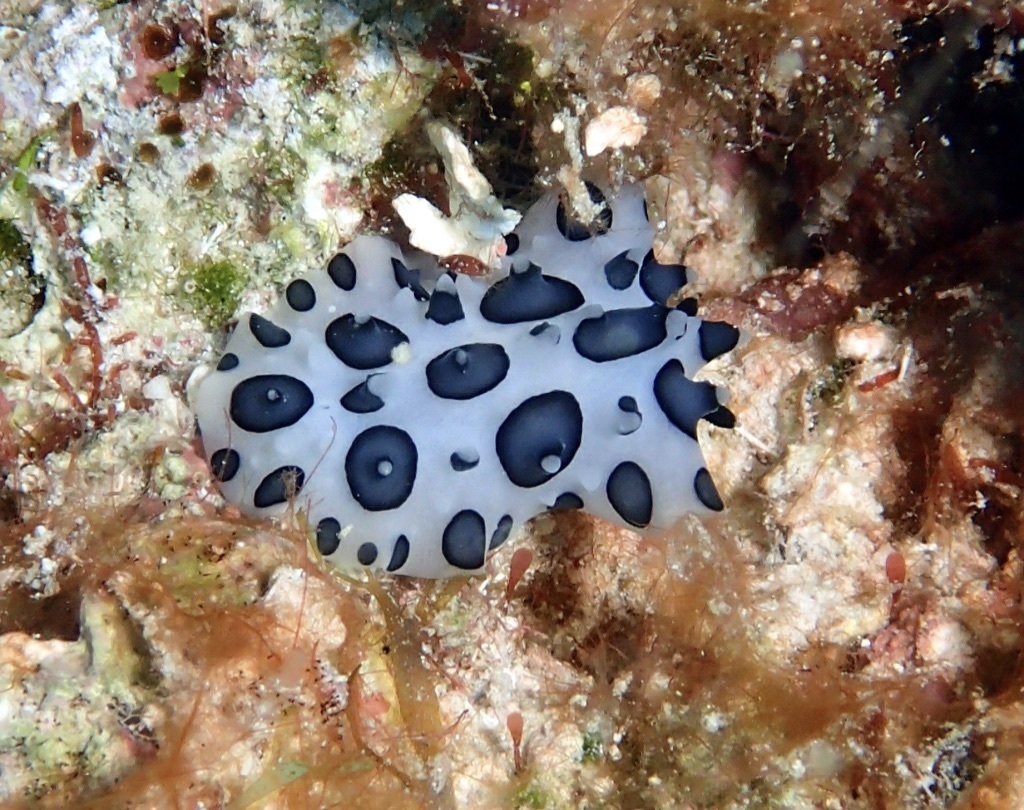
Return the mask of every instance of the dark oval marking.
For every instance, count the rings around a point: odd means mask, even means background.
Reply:
[[[488,550],[492,551],[507,541],[513,526],[513,520],[511,516],[506,514],[500,518],[489,542]]]
[[[418,455],[415,444],[407,432],[392,426],[383,425],[372,427],[362,432],[354,439],[345,459],[345,473],[352,496],[367,511],[383,511],[396,508],[406,501],[412,491],[416,479]]]
[[[394,546],[390,560],[387,566],[386,570],[390,572],[394,572],[403,566],[407,561],[410,551],[410,543],[405,535],[400,535],[397,539]]]
[[[564,238],[570,241],[582,241],[606,233],[612,227],[613,215],[602,192],[592,182],[584,181],[592,204],[603,206],[597,216],[589,223],[583,223],[568,215],[564,199],[560,199],[556,214],[556,226]]]
[[[210,457],[210,467],[214,479],[222,483],[230,481],[237,473],[240,467],[240,456],[236,450],[229,448],[225,448],[215,451]]]
[[[408,268],[404,263],[397,259],[392,258],[391,262],[396,284],[401,288],[407,288],[411,289],[416,299],[420,301],[426,301],[429,297],[428,293],[421,283],[419,270],[413,270]]]
[[[642,416],[635,398],[628,396],[622,396],[618,401],[618,407],[623,413],[619,421],[618,431],[620,435],[628,435],[639,429],[642,424]]]
[[[365,566],[371,565],[376,561],[378,554],[377,546],[371,542],[365,542],[358,547],[357,552],[357,559],[359,563]]]
[[[338,253],[328,262],[327,271],[329,276],[336,286],[345,291],[350,291],[354,288],[357,276],[355,264],[350,257],[343,253]]]
[[[216,367],[217,371],[227,371],[236,368],[239,364],[239,358],[233,353],[225,353],[220,359]]]
[[[579,323],[573,336],[573,343],[578,353],[585,358],[594,362],[607,362],[633,356],[649,350],[660,344],[666,337],[665,321],[668,310],[661,306],[654,305],[643,308],[610,310],[596,317],[586,318]]]
[[[442,553],[445,559],[450,565],[463,570],[475,570],[483,566],[486,553],[486,543],[485,522],[480,514],[472,510],[462,510],[453,517],[444,530],[442,538]]]
[[[710,474],[704,467],[697,471],[694,481],[694,489],[698,498],[704,506],[713,511],[722,511],[724,505],[714,484]]]
[[[556,345],[560,342],[561,330],[557,325],[547,322],[536,325],[530,329],[529,334],[534,337],[540,337],[549,341],[552,346]]]
[[[706,321],[701,323],[698,332],[701,355],[706,361],[710,361],[730,351],[737,345],[739,338],[739,330],[730,324],[724,322]]]
[[[572,492],[564,492],[558,496],[550,508],[553,510],[576,510],[584,508],[584,501],[576,494]]]
[[[289,283],[286,289],[285,297],[288,304],[293,310],[301,312],[306,312],[312,309],[316,303],[316,295],[313,287],[309,282],[304,279],[298,279]]]
[[[653,301],[659,304],[667,305],[667,301],[687,284],[686,269],[683,265],[663,265],[655,260],[653,249],[646,254],[640,269],[640,282],[642,290]]]
[[[457,293],[436,289],[431,294],[425,317],[441,325],[447,325],[464,319],[465,315],[462,305]]]
[[[694,317],[697,315],[698,309],[698,303],[696,298],[688,297],[680,300],[678,304],[675,305],[675,310],[680,311],[689,316]]]
[[[230,418],[242,429],[255,433],[264,433],[291,426],[301,419],[314,403],[314,397],[310,389],[300,380],[290,376],[273,374],[255,376],[239,382],[232,391],[229,406]]]
[[[359,414],[375,412],[384,406],[384,401],[370,390],[368,379],[349,390],[340,400],[340,405],[350,412]]]
[[[458,452],[453,452],[450,457],[450,464],[454,471],[458,472],[467,471],[476,467],[479,463],[479,455],[475,458],[468,458]]]
[[[426,366],[427,384],[433,394],[444,399],[467,400],[491,390],[504,380],[510,367],[510,359],[500,344],[476,343],[455,347],[432,359]]]
[[[291,338],[290,333],[267,319],[257,314],[251,314],[249,321],[250,331],[258,342],[266,348],[277,348],[289,345]]]
[[[291,498],[298,495],[304,483],[305,473],[300,467],[288,465],[280,467],[267,475],[258,486],[254,494],[254,506],[258,508],[265,508],[286,502]]]
[[[697,424],[698,420],[716,411],[719,407],[715,386],[707,382],[695,382],[687,377],[681,361],[673,359],[667,362],[656,375],[653,388],[658,405],[675,427],[693,439],[697,440]]]
[[[584,295],[574,284],[559,278],[543,275],[539,266],[531,263],[527,269],[513,273],[492,285],[485,293],[480,305],[481,314],[485,319],[494,323],[512,324],[555,317],[578,308],[584,303]]]
[[[506,256],[512,255],[520,248],[520,240],[517,234],[513,233],[506,234],[504,238],[506,248]]]
[[[328,517],[319,521],[316,528],[316,543],[319,553],[323,556],[328,556],[336,551],[340,544],[340,534],[341,527],[339,521],[332,517]]]
[[[610,287],[619,291],[627,289],[633,284],[640,266],[634,261],[627,258],[628,250],[607,261],[604,267],[605,278]]]
[[[716,410],[702,417],[711,424],[723,428],[734,428],[736,423],[735,415],[724,405],[720,405]]]
[[[359,370],[368,370],[388,365],[392,360],[392,351],[398,346],[409,341],[407,337],[401,330],[387,322],[373,317],[357,320],[354,314],[349,313],[331,322],[327,327],[325,333],[325,342],[338,359],[350,367]]]
[[[570,464],[580,446],[583,424],[583,416],[578,402],[569,392],[554,391],[529,398],[515,408],[503,421],[496,434],[496,451],[502,467],[511,481],[519,487],[535,487],[547,482]],[[552,471],[550,462],[557,462],[557,468]]]
[[[653,510],[653,495],[648,476],[638,465],[630,461],[619,463],[610,475],[606,487],[606,493],[610,503],[620,517],[629,524],[638,528],[646,527],[650,522]]]

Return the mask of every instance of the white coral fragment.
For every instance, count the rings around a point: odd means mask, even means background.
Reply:
[[[631,107],[617,106],[608,109],[596,116],[586,127],[584,139],[584,147],[587,155],[592,158],[608,149],[637,146],[647,132],[647,119]]]
[[[427,125],[427,131],[432,143],[441,155],[445,165],[445,175],[449,190],[449,208],[452,213],[449,218],[428,201],[413,194],[402,194],[393,201],[394,208],[410,230],[411,245],[436,256],[461,254],[475,257],[487,264],[496,263],[504,235],[512,230],[520,220],[520,213],[504,208],[494,195],[490,184],[474,164],[469,150],[455,131],[443,123],[433,122]]]

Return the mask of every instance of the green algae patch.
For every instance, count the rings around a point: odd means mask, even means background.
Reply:
[[[531,783],[518,792],[513,798],[511,806],[517,810],[543,810],[549,806],[549,796],[544,790]]]
[[[41,133],[33,138],[27,146],[16,158],[14,164],[15,170],[11,179],[11,189],[19,194],[27,190],[28,184],[28,173],[37,160],[37,156],[49,133]]]
[[[152,78],[153,83],[158,90],[168,96],[175,97],[179,93],[182,81],[185,77],[188,71],[188,64],[182,64],[171,70],[156,74]]]
[[[154,572],[152,576],[179,610],[190,616],[201,616],[214,606],[233,607],[249,605],[258,601],[273,570],[288,560],[288,544],[274,535],[268,535],[230,522],[190,520],[186,518],[160,527],[146,528],[129,536],[125,541],[133,548],[147,549],[138,558]]]
[[[33,270],[33,256],[31,247],[11,220],[0,218],[0,338],[12,337],[30,324],[36,312],[42,307],[45,296],[45,283]]]
[[[601,760],[604,755],[604,746],[603,741],[599,733],[595,732],[588,732],[584,734],[581,745],[582,762],[593,762]]]
[[[234,314],[246,282],[246,276],[233,262],[225,260],[201,264],[192,269],[181,285],[181,297],[185,304],[190,308],[211,328],[223,326]]]
[[[26,263],[31,261],[31,249],[13,222],[6,219],[0,219],[0,262],[7,263]]]
[[[146,682],[149,675],[149,663],[140,650],[136,632],[115,599],[106,594],[96,593],[84,599],[81,608],[82,637],[86,643],[90,666],[107,689],[123,702],[131,702],[131,688]]]

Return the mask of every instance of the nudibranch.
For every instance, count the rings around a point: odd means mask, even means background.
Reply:
[[[689,272],[681,265],[662,265],[653,258],[653,237],[641,186],[626,186],[611,200],[587,184],[599,214],[587,227],[574,219],[557,193],[544,196],[506,238],[507,252],[495,277],[487,279],[445,272],[428,256],[407,256],[396,244],[378,236],[358,236],[318,270],[288,283],[283,296],[266,314],[243,315],[217,364],[193,388],[192,401],[207,458],[224,497],[249,516],[270,516],[292,505],[307,515],[320,554],[336,565],[433,578],[477,572],[517,526],[548,509],[580,509],[632,529],[668,529],[685,513],[723,509],[698,443],[698,421],[731,428],[735,420],[713,384],[692,379],[701,366],[735,347],[740,333],[731,325],[697,318],[696,301],[681,294]]]

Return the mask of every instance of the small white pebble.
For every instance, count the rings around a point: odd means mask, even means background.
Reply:
[[[586,154],[591,157],[601,153],[607,149],[637,146],[647,132],[646,118],[632,108],[621,106],[608,108],[592,120],[586,127],[584,141]]]
[[[145,383],[142,387],[142,393],[144,397],[152,401],[160,401],[173,398],[169,380],[165,375],[157,375]]]
[[[394,348],[391,354],[392,360],[397,364],[402,365],[408,363],[412,358],[412,351],[409,343],[405,342],[400,344]]]
[[[841,327],[836,331],[835,344],[837,353],[841,358],[862,361],[878,360],[890,356],[893,350],[894,344],[893,336],[887,328],[880,324],[874,323],[852,324]]]

